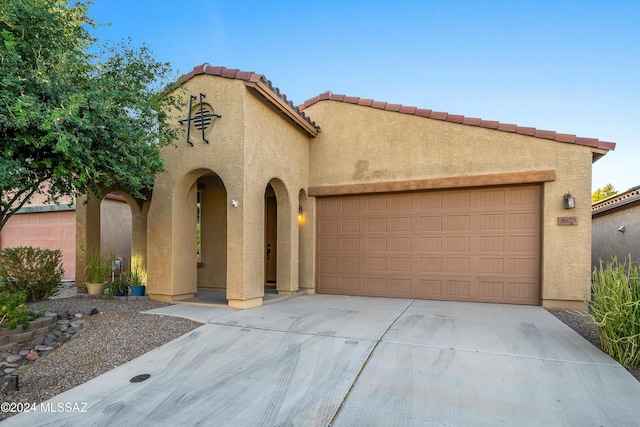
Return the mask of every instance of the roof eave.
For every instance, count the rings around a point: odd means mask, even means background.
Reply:
[[[256,81],[244,81],[245,86],[251,88],[273,105],[290,119],[305,132],[310,136],[315,138],[319,132],[319,128],[314,126],[306,120],[303,119],[297,111],[296,111],[287,103],[278,96],[260,79]]]

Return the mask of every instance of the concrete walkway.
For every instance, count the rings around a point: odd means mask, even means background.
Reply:
[[[408,426],[412,425],[463,426],[615,426],[638,425],[640,418],[640,385],[626,370],[540,307],[318,295],[303,296],[245,311],[235,311],[221,307],[176,305],[150,311],[155,314],[176,315],[207,323],[196,330],[48,401],[43,409],[69,408],[77,412],[40,412],[20,414],[5,421],[2,425],[69,425],[294,426]],[[145,382],[131,383],[130,379],[141,374],[151,375]]]

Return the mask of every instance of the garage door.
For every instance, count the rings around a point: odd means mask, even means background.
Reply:
[[[334,294],[527,304],[538,305],[540,301],[541,187],[537,185],[522,186],[329,197],[318,198],[317,293]]]
[[[75,257],[76,253],[75,242],[75,211],[65,211],[44,212],[13,215],[2,229],[0,239],[0,250],[9,247],[28,246],[39,247],[45,249],[61,249],[65,278],[73,279],[75,275]]]

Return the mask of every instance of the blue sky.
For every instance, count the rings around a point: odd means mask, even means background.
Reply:
[[[619,192],[640,184],[640,1],[523,1],[331,0],[319,1],[94,0],[90,12],[97,23],[112,25],[98,28],[95,32],[102,41],[131,37],[135,44],[147,43],[160,61],[168,61],[184,74],[203,62],[264,74],[297,105],[325,91],[395,103],[582,136],[618,143],[616,149],[593,165],[593,189],[612,183]]]

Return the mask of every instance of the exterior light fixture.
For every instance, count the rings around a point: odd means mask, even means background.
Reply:
[[[303,211],[302,206],[299,206],[298,209],[298,219],[299,221],[303,220]]]
[[[238,201],[234,199],[232,200],[231,201],[231,206],[235,208],[239,207],[238,206]]]
[[[575,200],[573,196],[572,196],[570,192],[568,192],[563,196],[564,198],[564,208],[567,209],[571,209],[575,208]]]

